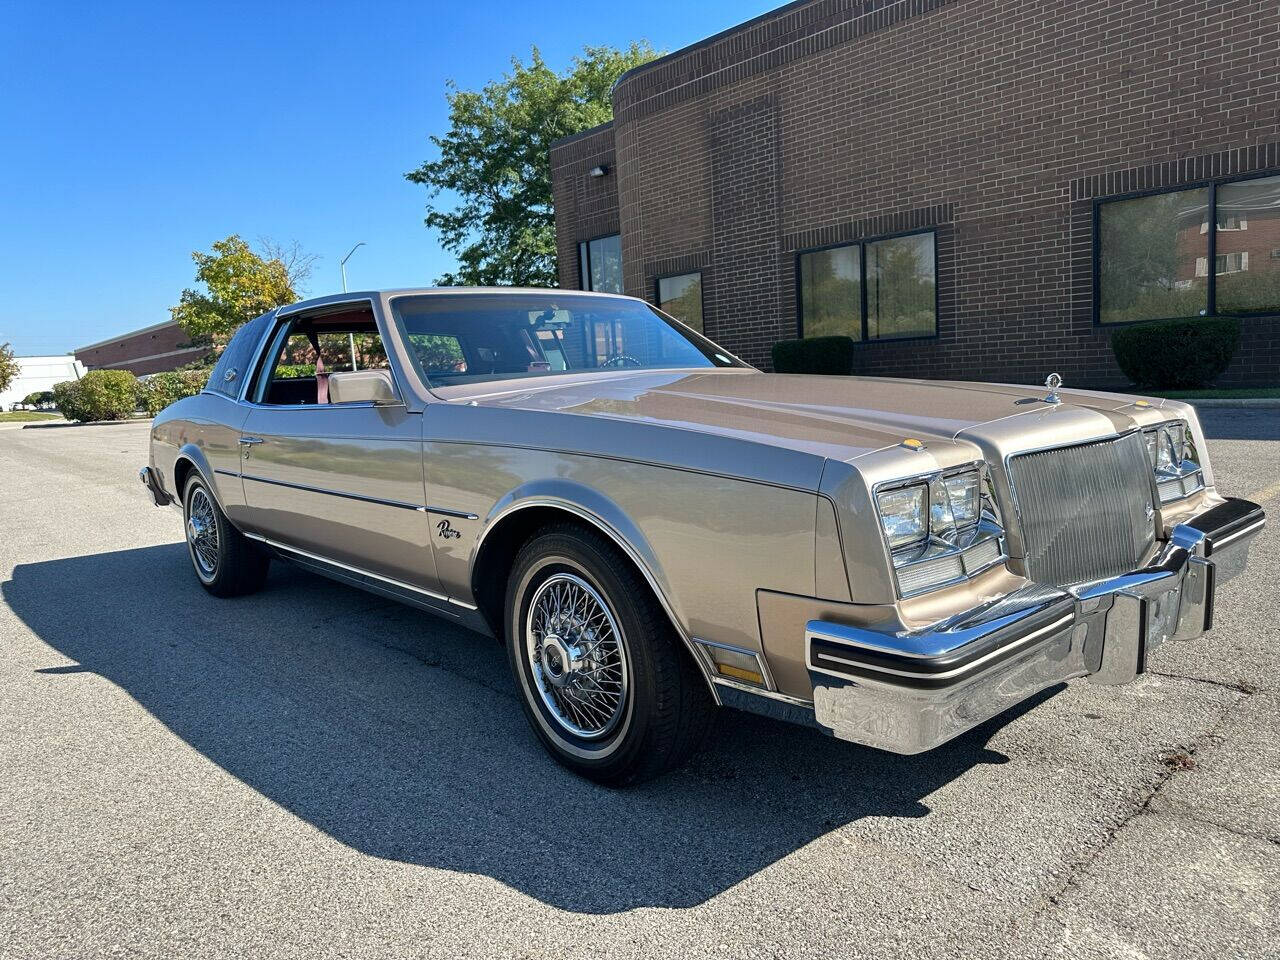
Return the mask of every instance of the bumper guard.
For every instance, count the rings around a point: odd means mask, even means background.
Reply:
[[[805,657],[814,687],[815,720],[837,737],[907,755],[932,749],[1047,687],[1081,675],[1101,684],[1124,684],[1146,671],[1147,655],[1166,640],[1191,640],[1212,628],[1215,590],[1243,570],[1251,543],[1266,522],[1262,508],[1248,500],[1230,499],[1177,527],[1149,566],[1112,579],[1065,590],[1032,585],[920,632],[889,635],[864,628],[815,620],[806,624]]]

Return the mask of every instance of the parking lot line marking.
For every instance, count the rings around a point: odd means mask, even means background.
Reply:
[[[1280,494],[1280,481],[1248,495],[1247,499],[1259,504],[1264,503]]]

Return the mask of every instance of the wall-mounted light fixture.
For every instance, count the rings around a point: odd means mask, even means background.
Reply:
[[[606,176],[609,170],[608,165],[597,165],[590,169],[589,174],[592,178],[597,178]]]

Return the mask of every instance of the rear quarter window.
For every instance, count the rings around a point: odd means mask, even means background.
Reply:
[[[211,372],[206,390],[234,398],[238,397],[243,384],[251,374],[250,367],[262,338],[270,326],[274,311],[245,323],[234,335]]]

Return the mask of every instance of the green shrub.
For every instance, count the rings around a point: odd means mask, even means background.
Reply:
[[[1225,371],[1237,350],[1240,334],[1240,320],[1217,317],[1152,321],[1118,329],[1111,334],[1111,347],[1121,370],[1136,386],[1160,389],[1186,389],[1209,386]]]
[[[826,336],[778,342],[773,345],[772,354],[774,370],[779,373],[792,373],[848,375],[852,372],[854,352],[854,341],[846,336]]]
[[[273,375],[275,379],[296,379],[314,376],[316,372],[315,363],[309,364],[281,364],[277,365]]]
[[[22,405],[37,407],[53,405],[55,402],[54,392],[47,390],[45,391],[38,391],[28,394],[22,401]]]
[[[139,382],[138,393],[139,404],[153,417],[171,404],[182,398],[200,393],[207,383],[209,371],[181,370],[155,374]]]
[[[127,419],[137,407],[138,380],[131,372],[118,370],[93,370],[77,381],[68,381],[56,384],[53,391],[59,409],[65,418],[81,422]]]

